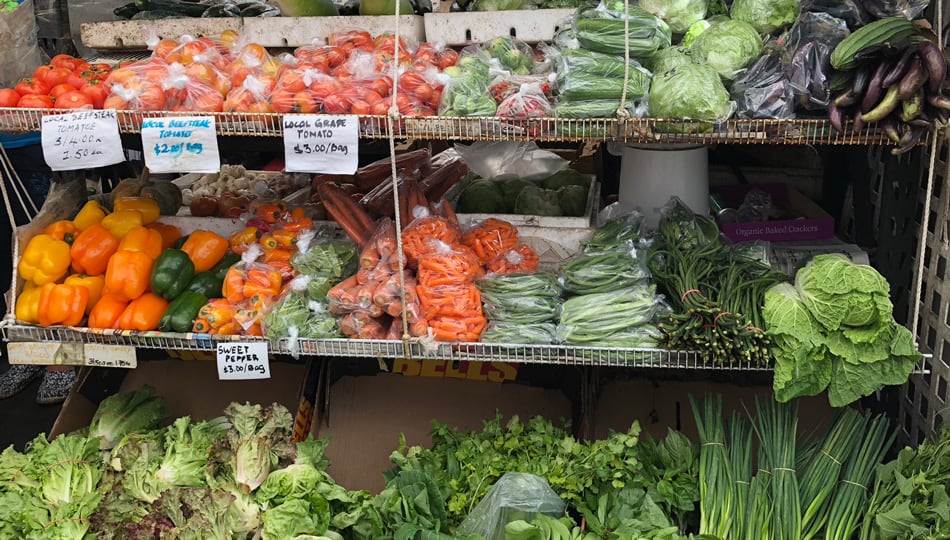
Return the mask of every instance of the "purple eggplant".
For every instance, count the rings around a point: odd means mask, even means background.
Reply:
[[[928,86],[931,92],[938,92],[947,74],[947,64],[943,53],[935,44],[930,41],[925,40],[920,43],[918,47],[919,55],[926,68],[929,75]]]
[[[910,66],[916,51],[912,49],[908,49],[901,58],[891,69],[883,80],[882,85],[883,88],[888,88],[893,85],[898,83],[903,77]]]
[[[893,119],[888,118],[882,121],[880,126],[882,130],[887,136],[889,139],[895,143],[900,143],[901,136],[897,129],[896,125]]]
[[[907,100],[913,97],[929,78],[929,77],[923,62],[919,56],[914,58],[907,72],[901,80],[898,86],[899,90],[898,95],[901,100]]]
[[[873,109],[880,101],[883,91],[882,82],[889,70],[891,63],[886,61],[882,61],[875,70],[869,81],[861,103],[861,112],[867,112]]]
[[[950,97],[945,96],[938,94],[926,92],[926,101],[929,105],[938,109],[950,110]]]
[[[834,129],[839,132],[843,132],[844,113],[843,110],[836,106],[834,102],[830,102],[828,108],[829,120]]]
[[[910,151],[920,142],[927,130],[921,127],[917,127],[915,126],[908,129],[901,138],[899,142],[899,147],[891,150],[891,154],[895,156],[899,156]]]

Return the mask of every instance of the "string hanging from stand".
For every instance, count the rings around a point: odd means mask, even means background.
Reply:
[[[0,165],[2,165],[2,170],[0,176],[0,187],[11,228],[15,231],[18,225],[14,216],[12,200],[7,189],[7,178],[11,181],[11,188],[20,206],[29,221],[38,214],[38,209],[30,196],[26,187],[22,180],[17,173],[11,162],[4,146],[0,143]]]
[[[629,10],[630,4],[629,0],[624,0],[624,76],[620,104],[616,114],[618,118],[621,122],[629,118],[629,112],[626,108],[626,102],[628,90],[630,67],[629,63],[630,59],[629,44]]]
[[[391,178],[393,190],[394,214],[394,220],[396,232],[396,243],[399,266],[399,284],[401,298],[406,298],[405,275],[405,256],[403,251],[402,222],[399,200],[398,172],[397,168],[395,144],[395,123],[401,116],[397,105],[398,87],[398,73],[401,43],[400,34],[400,12],[401,2],[397,0],[395,4],[395,30],[394,61],[391,69],[393,85],[391,106],[387,116],[388,139],[391,162]],[[407,316],[407,303],[403,300],[401,308],[403,332],[403,343],[405,356],[411,359],[410,337]]]
[[[927,182],[926,186],[923,212],[920,218],[921,222],[916,260],[915,290],[910,329],[916,336],[920,319],[921,303],[923,299],[923,283],[926,252],[931,204],[933,192],[936,161],[939,145],[945,143],[946,137],[937,132],[932,135],[929,148],[930,154]],[[942,30],[937,32],[938,46],[939,51],[944,51],[943,29],[943,0],[938,0],[936,10],[937,28]]]

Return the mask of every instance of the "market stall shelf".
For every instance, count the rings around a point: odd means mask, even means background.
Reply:
[[[892,144],[885,133],[870,126],[856,131],[851,125],[843,132],[837,132],[826,119],[748,120],[736,119],[717,124],[686,120],[669,120],[653,118],[632,119],[622,122],[614,118],[552,118],[518,119],[498,117],[401,117],[393,122],[394,135],[399,138],[431,140],[571,142],[601,142],[612,141],[645,144],[709,144],[862,145]],[[140,133],[143,119],[179,116],[214,116],[218,135],[226,136],[283,137],[282,115],[273,113],[193,113],[118,111],[117,118],[121,133]],[[39,131],[44,115],[61,114],[67,111],[42,109],[0,108],[0,133],[21,133]],[[366,139],[384,139],[389,137],[389,119],[385,116],[360,115],[360,137]]]

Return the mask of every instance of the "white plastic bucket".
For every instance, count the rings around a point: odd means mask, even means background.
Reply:
[[[644,215],[647,225],[654,228],[658,223],[661,211],[673,195],[678,197],[696,213],[708,214],[708,148],[704,146],[639,147],[635,145],[623,146],[619,190],[619,205],[626,210],[636,210]]]

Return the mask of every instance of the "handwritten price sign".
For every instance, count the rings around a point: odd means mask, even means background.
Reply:
[[[284,115],[283,122],[285,157],[285,169],[289,172],[323,173],[330,174],[354,174],[358,165],[358,152],[359,118],[353,115]]]
[[[125,161],[120,138],[116,114],[114,110],[100,110],[75,112],[58,115],[43,116],[41,128],[41,142],[45,161],[53,171],[85,169],[111,165]]]
[[[217,348],[217,362],[219,380],[234,380],[265,379],[270,378],[268,351],[268,344],[264,342],[249,342],[245,343],[218,343]]]
[[[220,161],[214,117],[169,117],[148,119],[143,120],[141,132],[145,161],[151,172],[159,173],[174,172],[196,172],[201,173],[216,172],[220,171]]]

